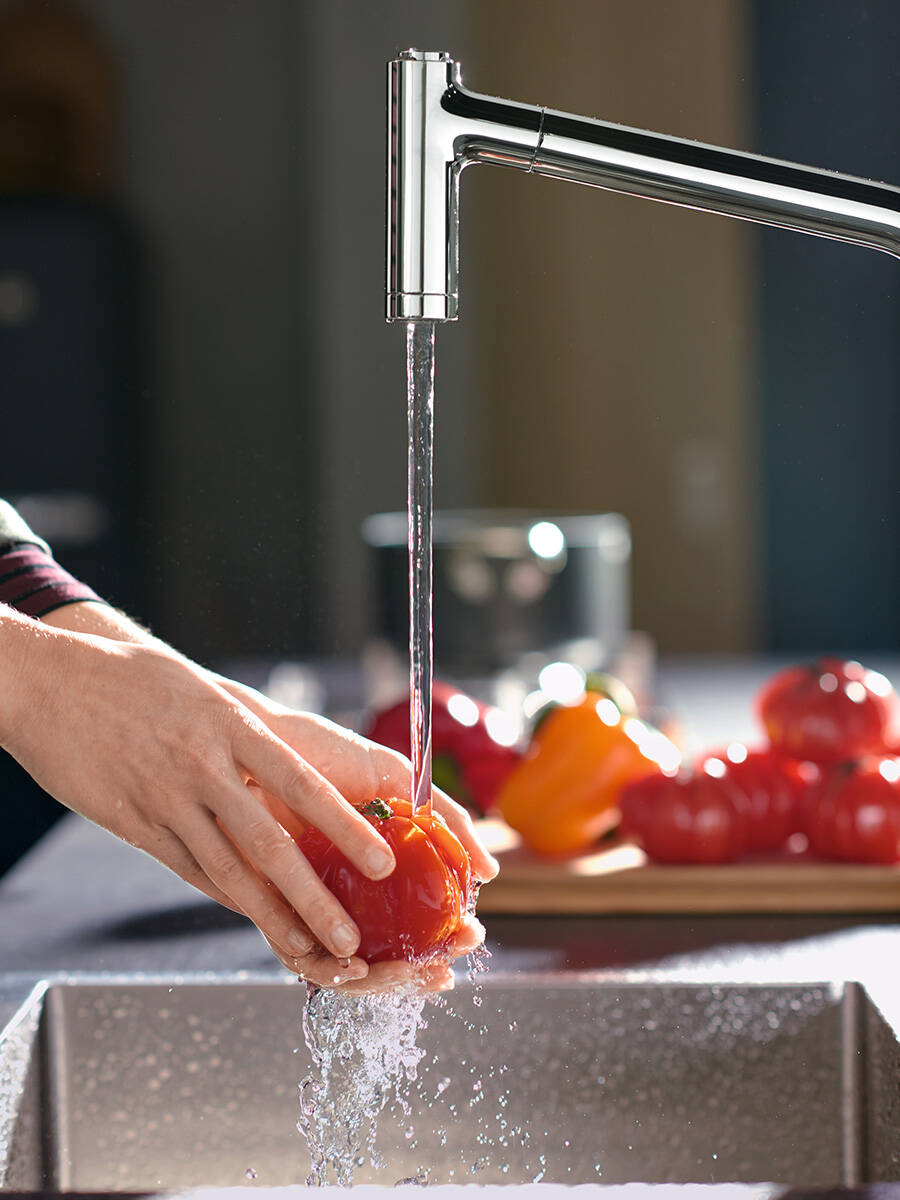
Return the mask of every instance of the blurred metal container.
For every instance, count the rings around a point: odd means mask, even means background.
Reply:
[[[576,641],[590,645],[591,667],[610,663],[622,646],[630,625],[630,529],[624,517],[615,513],[557,516],[518,510],[447,510],[434,514],[434,636],[436,668],[446,674],[484,674],[514,666],[526,655],[536,652],[553,653]],[[372,515],[363,522],[363,536],[372,549],[375,615],[374,635],[385,639],[404,655],[408,654],[408,523],[405,511]]]

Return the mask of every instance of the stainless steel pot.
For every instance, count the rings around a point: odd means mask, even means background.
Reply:
[[[576,641],[595,644],[590,665],[600,666],[616,657],[630,625],[630,529],[624,517],[614,513],[560,516],[516,510],[461,510],[437,512],[434,521],[434,637],[436,670],[449,674],[483,674],[513,666],[527,653],[554,651]],[[386,639],[403,655],[408,650],[408,523],[405,511],[372,515],[363,523],[363,536],[372,550],[374,585],[374,635]]]

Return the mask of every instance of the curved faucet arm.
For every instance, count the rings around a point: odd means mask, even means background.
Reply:
[[[744,219],[868,246],[900,257],[900,188],[820,169],[558,112],[545,109],[541,140],[531,169],[540,174]]]
[[[389,64],[388,212],[387,231],[387,320],[453,320],[458,314],[458,188],[460,171],[474,161],[508,166],[561,179],[872,247],[900,257],[900,189],[886,184],[468,92],[461,84],[459,64],[443,53],[410,51]]]

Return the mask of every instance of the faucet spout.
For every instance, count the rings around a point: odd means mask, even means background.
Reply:
[[[458,315],[459,176],[465,167],[476,162],[505,166],[574,182],[871,247],[900,257],[900,188],[855,177],[472,93],[463,88],[459,64],[443,52],[410,51],[388,64],[389,116],[388,145],[387,320],[455,320]]]

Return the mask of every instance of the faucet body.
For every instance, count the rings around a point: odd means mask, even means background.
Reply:
[[[867,246],[900,256],[900,188],[846,175],[472,93],[462,86],[459,65],[443,52],[408,51],[388,64],[387,320],[455,320],[458,315],[459,177],[471,163],[489,163]]]

